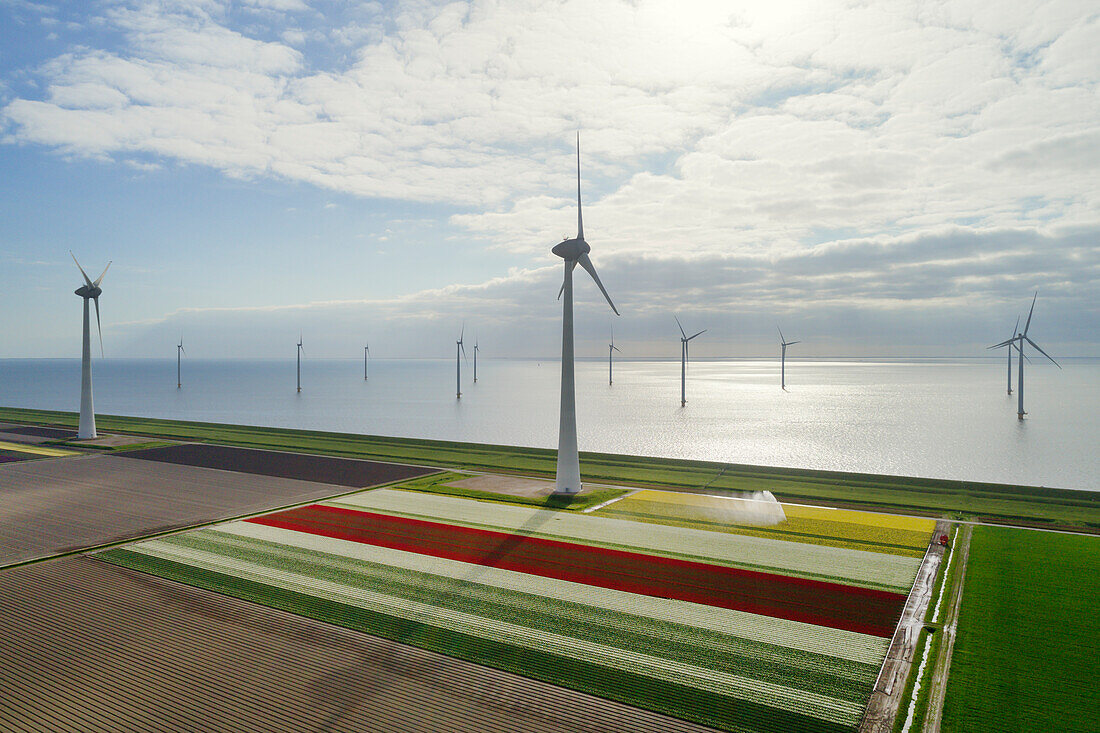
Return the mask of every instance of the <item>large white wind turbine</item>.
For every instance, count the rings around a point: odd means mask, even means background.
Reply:
[[[466,357],[464,349],[464,323],[460,332],[460,337],[456,342],[456,398],[460,399],[462,395],[461,388],[461,360]]]
[[[369,345],[364,345],[364,380],[368,380],[368,375],[367,366],[369,354]]]
[[[799,343],[801,341],[796,341],[786,342],[781,330],[777,324],[777,329],[780,335],[781,351],[781,389],[785,390],[785,354],[787,346]]]
[[[98,299],[102,292],[100,285],[111,264],[110,260],[101,274],[94,282],[89,278],[76,259],[74,253],[70,252],[84,279],[86,284],[75,290],[75,294],[83,298],[83,326],[81,400],[77,438],[82,439],[92,439],[97,437],[94,413],[92,388],[89,299],[94,301],[102,356],[103,352],[101,324]]]
[[[609,385],[613,384],[612,375],[612,351],[618,351],[621,353],[620,349],[614,345],[613,328],[612,325],[611,332],[611,340],[609,344]]]
[[[182,334],[177,349],[177,389],[181,388],[182,384],[181,379],[181,355],[186,353],[183,346]]]
[[[688,359],[688,342],[706,332],[707,328],[688,337],[677,317],[674,316],[682,334],[681,339],[682,352],[681,357],[682,364],[681,387],[681,407],[686,406],[686,367]]]
[[[1023,332],[1017,333],[1014,337],[999,344],[989,347],[991,349],[1005,347],[1009,347],[1011,356],[1011,348],[1015,345],[1019,352],[1018,359],[1018,381],[1017,385],[1018,407],[1018,419],[1023,421],[1025,413],[1023,400],[1024,388],[1024,361],[1025,357],[1023,347],[1025,341],[1041,353],[1060,369],[1060,365],[1027,336],[1037,297],[1036,291]]]
[[[301,381],[300,377],[301,373],[301,356],[303,352],[303,341],[301,331],[297,347],[297,392],[301,393]]]
[[[478,342],[475,334],[475,345],[473,349],[473,382],[477,384],[477,359],[479,348]]]
[[[559,435],[555,492],[563,494],[573,494],[581,491],[581,484],[577,438],[575,392],[573,313],[573,271],[578,263],[590,274],[614,312],[619,315],[599,277],[589,256],[592,247],[584,240],[581,201],[580,178],[579,133],[577,143],[577,171],[578,233],[575,238],[563,240],[552,248],[552,253],[564,259],[564,280],[558,298],[564,294],[563,307],[563,317]]]

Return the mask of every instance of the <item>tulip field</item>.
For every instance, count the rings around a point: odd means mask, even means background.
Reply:
[[[853,731],[857,726],[920,562],[918,535],[926,546],[934,523],[853,512],[820,516],[809,511],[759,531],[714,526],[714,513],[704,518],[699,498],[668,493],[647,491],[588,514],[386,488],[111,549],[97,555],[110,562],[391,639],[731,731]]]

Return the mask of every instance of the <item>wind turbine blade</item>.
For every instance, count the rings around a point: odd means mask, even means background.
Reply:
[[[577,147],[576,151],[577,163],[577,186],[578,208],[578,232],[577,239],[583,240],[583,227],[581,203],[581,176],[580,169],[579,146],[579,130],[577,133]]]
[[[558,294],[557,299],[560,300],[564,291],[565,284],[564,279]]]
[[[611,347],[613,350],[621,353],[621,350],[617,347],[613,345],[611,345]]]
[[[467,362],[468,364],[468,359],[466,353],[464,349],[464,346],[461,340],[460,340],[459,344],[463,357]]]
[[[801,341],[793,341],[791,342],[787,342],[786,344],[787,346],[799,343],[801,343]]]
[[[1016,340],[1013,338],[992,346],[988,347],[988,349],[993,349],[1002,347],[1011,344]]]
[[[1061,369],[1060,365],[1034,342],[1029,338],[1028,339],[1025,335],[1024,339],[1036,349],[1045,356],[1053,363]]]
[[[101,348],[101,357],[104,357],[102,334],[100,318],[100,312],[98,302],[98,297],[93,298],[95,306],[97,322],[97,326]]]
[[[681,330],[682,338],[686,340],[686,333],[682,327],[682,326],[678,320],[678,317],[674,315],[674,319],[675,319],[680,330]]]
[[[698,332],[692,336],[687,338],[688,342],[696,337],[707,331],[707,329],[701,330],[703,331]]]
[[[1037,290],[1033,297],[1033,302],[1030,309],[1028,318],[1023,332],[1023,337],[1027,335],[1035,304],[1035,301],[1037,297]]]
[[[90,287],[94,287],[92,282],[77,260],[71,250],[70,251],[71,255],[78,267],[86,283]]]
[[[620,315],[606,290],[603,285],[587,253],[580,255],[578,262],[592,277],[612,309],[616,315]]]
[[[779,328],[777,324],[777,331],[778,331],[781,338],[781,343],[785,342],[785,339],[780,328]]]
[[[1020,316],[1018,315],[1016,323],[1013,330],[1013,337],[1015,337],[1016,336],[1018,332],[1018,328],[1020,320]]]
[[[113,263],[110,260],[104,270],[98,278],[94,281],[93,286],[99,286],[111,264]]]

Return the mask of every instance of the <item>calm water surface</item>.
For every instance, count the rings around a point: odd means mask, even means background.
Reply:
[[[582,361],[577,364],[578,426],[582,450],[785,466],[1100,489],[1100,359],[1067,359],[1062,370],[1036,362],[1025,374],[1027,420],[1016,420],[1016,397],[1006,395],[1003,360],[946,360],[787,361],[788,393],[779,390],[779,367],[776,361],[698,361],[689,367],[687,407],[679,406],[679,362],[616,361],[614,386],[607,385],[607,361]],[[558,362],[479,360],[477,385],[464,368],[462,400],[456,400],[453,360],[373,360],[365,382],[359,360],[304,360],[302,394],[295,393],[295,362],[185,360],[182,389],[177,390],[175,360],[95,360],[94,365],[96,413],[142,416],[543,447],[556,447],[560,374]],[[0,405],[76,411],[79,406],[79,360],[0,360]]]

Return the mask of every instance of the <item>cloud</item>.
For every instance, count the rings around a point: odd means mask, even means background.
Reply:
[[[575,227],[573,133],[582,128],[586,233],[607,285],[636,313],[662,313],[698,301],[711,316],[753,302],[757,311],[854,313],[949,312],[951,308],[1006,306],[1040,285],[1051,306],[1100,302],[1095,249],[1080,234],[1100,231],[1100,95],[1100,20],[1084,2],[850,4],[838,2],[636,2],[408,3],[341,8],[295,2],[252,2],[266,12],[241,14],[217,1],[134,2],[109,7],[90,21],[122,40],[117,46],[74,45],[28,73],[38,87],[23,84],[0,111],[0,126],[6,143],[47,146],[63,154],[151,165],[172,161],[206,166],[238,179],[282,179],[373,199],[437,203],[451,229],[506,252],[529,267],[470,295],[520,317],[535,286],[556,289],[546,250]],[[456,293],[435,290],[394,306],[393,317],[414,305],[442,319],[454,310]]]
[[[674,313],[692,327],[710,329],[696,351],[701,356],[752,356],[771,353],[775,324],[805,337],[804,355],[940,353],[979,356],[1029,305],[1028,293],[1038,289],[1041,304],[1035,325],[1042,328],[1041,344],[1064,355],[1088,353],[1100,322],[1100,304],[1088,295],[1100,288],[1100,228],[1051,237],[1020,229],[981,234],[953,228],[933,235],[839,241],[779,257],[760,255],[705,255],[693,261],[674,256],[619,255],[596,258],[596,267],[623,316],[614,319],[594,284],[579,269],[575,275],[578,342],[589,351],[602,347],[612,319],[617,337],[636,356],[676,356],[667,350],[675,334]],[[518,269],[476,285],[452,285],[393,298],[311,302],[293,305],[182,309],[163,318],[118,325],[128,351],[152,355],[165,334],[200,331],[222,346],[217,356],[274,355],[284,331],[309,331],[316,355],[339,356],[347,346],[348,334],[366,333],[395,357],[441,357],[463,320],[494,346],[495,356],[553,357],[560,342],[560,302],[555,299],[562,275],[560,264]]]

